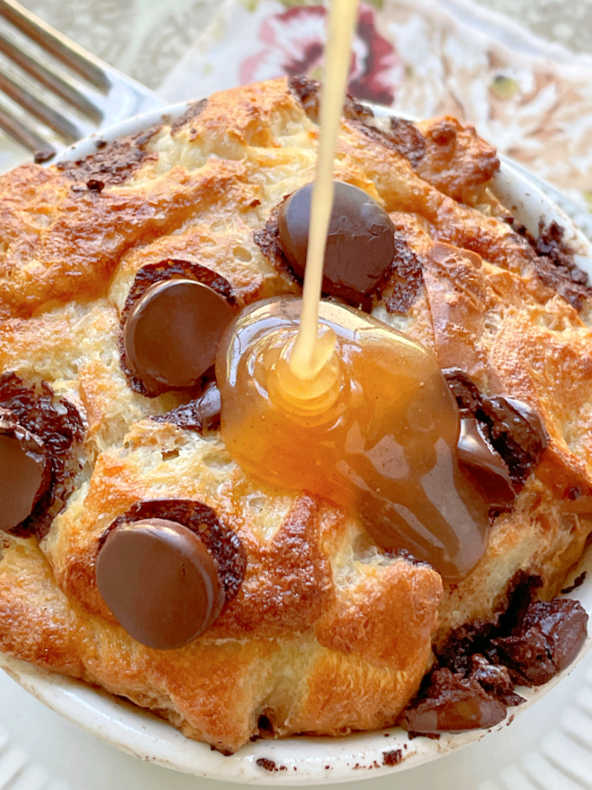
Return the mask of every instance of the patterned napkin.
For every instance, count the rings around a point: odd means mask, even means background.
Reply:
[[[539,39],[506,19],[465,0],[368,0],[361,6],[349,90],[357,97],[393,106],[398,113],[420,117],[450,113],[474,123],[484,137],[571,196],[584,209],[592,210],[592,56],[575,54],[559,46]],[[301,4],[288,0],[226,0],[214,20],[166,76],[158,91],[169,102],[208,94],[216,90],[284,74],[306,73],[314,77],[320,74],[324,45],[325,7],[315,3]]]

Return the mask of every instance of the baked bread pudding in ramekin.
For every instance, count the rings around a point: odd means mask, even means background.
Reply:
[[[489,526],[485,550],[473,570],[453,581],[406,549],[380,547],[356,515],[310,494],[262,485],[234,462],[220,436],[220,397],[212,367],[220,334],[244,306],[275,296],[301,293],[301,274],[280,230],[288,197],[313,179],[318,137],[318,86],[298,77],[237,88],[193,104],[183,117],[97,147],[86,159],[49,167],[23,165],[0,177],[3,242],[0,257],[0,594],[0,650],[26,662],[94,684],[159,714],[190,737],[232,753],[254,736],[335,735],[399,724],[418,734],[491,726],[522,700],[515,686],[543,684],[573,660],[585,638],[587,615],[577,602],[556,597],[592,531],[592,291],[556,224],[542,225],[535,239],[496,196],[490,182],[500,166],[494,149],[470,128],[449,117],[414,123],[393,117],[387,124],[350,99],[345,107],[334,177],[365,192],[389,216],[394,232],[392,261],[369,285],[325,283],[326,295],[375,316],[420,343],[436,356],[460,411],[458,460],[463,473],[487,503]],[[183,323],[196,291],[198,305],[208,304],[208,322]]]

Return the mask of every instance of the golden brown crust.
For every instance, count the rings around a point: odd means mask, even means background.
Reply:
[[[462,583],[444,590],[439,575],[427,566],[380,554],[358,523],[327,502],[259,487],[235,466],[215,432],[206,436],[149,418],[183,403],[186,395],[171,392],[150,400],[130,390],[119,365],[119,316],[138,268],[168,258],[183,258],[210,267],[228,280],[239,305],[298,288],[253,241],[281,199],[312,178],[319,129],[283,79],[213,95],[174,124],[100,149],[94,158],[63,170],[25,166],[0,177],[0,213],[5,229],[0,261],[0,372],[14,370],[25,382],[44,380],[79,407],[87,422],[80,483],[41,544],[7,537],[0,552],[0,649],[41,666],[95,683],[159,712],[190,736],[234,751],[257,731],[261,714],[279,735],[297,732],[336,733],[391,724],[416,689],[432,658],[432,644],[466,621],[489,619],[506,604],[509,582],[518,570],[542,577],[545,598],[557,593],[567,569],[581,554],[592,520],[569,510],[566,491],[592,492],[592,338],[585,308],[580,313],[538,276],[534,248],[500,219],[486,189],[497,162],[492,148],[451,118],[399,129],[399,147],[364,126],[364,117],[353,109],[341,128],[336,176],[369,191],[391,214],[408,268],[386,286],[375,314],[422,341],[438,355],[441,365],[464,367],[487,394],[502,393],[525,400],[542,417],[551,441],[535,474],[530,476],[512,512],[497,518],[485,557]],[[183,649],[159,652],[138,644],[119,627],[97,591],[94,571],[99,539],[111,522],[139,499],[194,498],[215,509],[222,524],[239,534],[247,555],[247,572],[239,593],[207,632]],[[432,252],[435,240],[455,245],[445,264]],[[86,186],[90,177],[104,180],[101,190]],[[417,133],[423,135],[422,156],[416,155]]]

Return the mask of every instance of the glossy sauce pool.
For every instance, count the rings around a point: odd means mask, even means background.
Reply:
[[[359,516],[380,547],[390,552],[404,548],[420,560],[429,561],[447,580],[456,581],[470,570],[484,551],[488,525],[486,504],[459,469],[456,454],[459,426],[457,407],[433,355],[421,345],[364,314],[326,301],[320,304],[320,327],[333,330],[336,338],[332,386],[318,397],[327,398],[322,409],[308,410],[307,403],[286,396],[285,388],[276,386],[278,374],[285,362],[286,347],[298,332],[301,307],[299,299],[287,298],[260,303],[241,314],[222,341],[216,372],[222,399],[222,436],[231,455],[247,472],[280,488],[304,490],[331,500]]]

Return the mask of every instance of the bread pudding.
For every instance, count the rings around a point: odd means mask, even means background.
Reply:
[[[429,349],[444,372],[461,417],[457,452],[464,473],[487,502],[489,525],[485,551],[471,572],[452,580],[402,546],[382,547],[355,512],[309,492],[263,484],[236,464],[220,436],[220,396],[212,365],[220,333],[242,308],[277,295],[299,295],[303,276],[281,234],[286,200],[313,179],[318,137],[318,85],[298,77],[237,88],[192,104],[184,115],[132,136],[98,143],[92,156],[48,167],[26,164],[0,177],[0,205],[4,230],[0,264],[0,497],[0,650],[54,672],[81,679],[158,713],[190,737],[232,753],[254,736],[335,735],[399,724],[420,733],[490,726],[521,700],[516,685],[541,685],[570,662],[585,639],[587,615],[578,603],[556,597],[592,531],[592,291],[555,224],[543,225],[535,239],[495,196],[496,152],[470,128],[449,117],[416,123],[393,117],[386,124],[352,99],[345,104],[334,177],[365,192],[388,216],[394,231],[391,263],[367,288],[325,281],[326,295],[376,317]],[[197,303],[207,320],[186,324],[174,317]],[[162,623],[160,604],[164,587],[175,616]],[[171,581],[183,556],[183,580]]]

